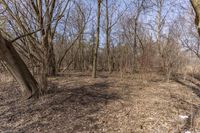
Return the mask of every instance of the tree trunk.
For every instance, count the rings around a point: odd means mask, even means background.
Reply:
[[[43,52],[43,56],[42,61],[40,65],[40,84],[41,88],[40,93],[44,93],[47,89],[47,76],[49,72],[49,67],[50,63],[49,60],[52,53],[50,53],[50,50],[51,52],[48,38],[48,34],[43,34],[42,40]]]
[[[14,77],[20,85],[21,87],[22,95],[27,99],[32,97],[38,95],[39,89],[38,83],[37,82],[30,72],[26,65],[17,52],[13,46],[9,41],[5,39],[0,35],[0,52],[1,60],[5,62],[6,64],[6,66],[10,72]]]
[[[196,15],[195,18],[195,24],[196,24],[199,36],[200,36],[200,1],[198,0],[190,0],[191,3]]]
[[[165,64],[163,56],[163,50],[162,46],[163,47],[161,43],[161,35],[162,21],[162,17],[163,3],[165,1],[161,0],[160,0],[158,4],[157,15],[157,28],[156,26],[157,30],[156,28],[157,36],[157,42],[158,50],[159,64],[160,70],[164,72],[165,71],[165,67],[164,63]]]
[[[100,12],[101,6],[101,0],[98,0],[98,6],[97,21],[97,34],[96,32],[97,35],[96,40],[96,44],[94,49],[93,62],[92,77],[95,78],[96,78],[97,64],[98,51],[99,45],[99,41],[100,27],[100,20],[101,10]]]
[[[79,47],[79,51],[78,55],[79,59],[78,62],[79,66],[79,70],[82,71],[85,69],[85,65],[84,64],[85,61],[84,58],[85,60],[84,55],[85,57],[84,52],[84,45],[82,41],[83,39],[82,40],[83,36],[81,35],[78,41]]]
[[[47,61],[48,65],[48,75],[51,76],[55,76],[56,74],[56,61],[54,52],[53,45],[51,42],[48,50],[49,51],[48,54],[48,63]]]
[[[112,71],[111,54],[110,56],[110,40],[109,42],[110,35],[109,20],[109,15],[108,4],[108,0],[106,0],[106,44],[107,58],[107,67],[110,74]]]
[[[134,47],[133,45],[134,49],[133,53],[134,51],[133,55],[134,53],[133,58],[134,59],[133,66],[133,72],[136,72],[137,70],[137,25],[138,17],[136,17],[135,21],[134,34]]]

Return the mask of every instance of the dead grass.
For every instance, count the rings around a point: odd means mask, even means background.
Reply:
[[[5,72],[1,73],[0,74],[0,84],[4,84],[14,81],[14,80],[11,75]]]
[[[66,133],[75,132],[97,132],[114,133],[118,132],[123,133],[162,133],[186,131],[186,130],[196,132],[200,131],[200,119],[199,112],[200,98],[198,94],[198,83],[199,81],[192,78],[192,81],[183,81],[182,79],[175,81],[165,82],[164,77],[152,73],[141,75],[140,74],[123,76],[123,78],[119,75],[114,74],[108,77],[107,73],[101,73],[98,79],[92,79],[89,74],[77,73],[70,73],[64,76],[49,78],[50,86],[46,95],[35,101],[22,101],[20,94],[17,90],[18,86],[14,83],[1,85],[0,90],[0,132],[52,132],[68,132]],[[186,115],[190,118],[186,120],[180,120],[179,115]]]

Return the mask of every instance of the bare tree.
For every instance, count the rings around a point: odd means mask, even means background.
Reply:
[[[77,63],[79,67],[79,69],[83,69],[85,60],[84,55],[84,43],[83,41],[85,33],[86,27],[89,21],[90,21],[91,13],[92,8],[91,7],[87,7],[87,9],[85,4],[81,2],[74,2],[74,9],[70,9],[72,10],[71,12],[73,13],[66,15],[69,17],[66,17],[63,26],[64,24],[64,31],[62,35],[61,44],[59,45],[67,44],[68,42],[69,47],[65,46],[63,49],[59,50],[61,52],[59,52],[57,64],[58,70],[61,70],[61,67],[69,52],[75,47],[77,47],[74,45],[79,45],[78,48],[77,52],[73,52],[76,53],[77,53],[74,58],[78,58],[77,57],[78,54],[79,58],[76,62],[73,58],[70,62],[72,62],[69,64],[76,63]],[[67,42],[67,38],[66,35],[70,34],[69,40]],[[68,30],[66,29],[69,28]],[[63,40],[66,39],[65,41]],[[78,60],[78,64],[77,62]],[[72,33],[74,34],[71,34]]]
[[[112,70],[111,58],[110,55],[111,57],[110,52],[110,40],[109,42],[110,38],[110,31],[109,24],[110,20],[109,19],[109,9],[108,0],[106,0],[106,45],[107,55],[107,59],[108,69],[110,73]]]
[[[98,53],[99,43],[100,37],[99,39],[100,33],[100,24],[101,10],[101,6],[102,0],[98,0],[97,3],[98,7],[97,16],[97,23],[96,38],[96,42],[94,50],[93,61],[93,62],[92,77],[95,78],[96,78],[97,64]]]
[[[155,28],[156,40],[158,55],[159,61],[159,66],[162,72],[165,68],[163,60],[163,47],[162,43],[163,39],[162,41],[164,34],[163,36],[163,32],[162,34],[164,28],[167,27],[166,24],[167,16],[169,16],[170,11],[176,6],[177,2],[178,1],[171,0],[167,1],[163,0],[151,0],[152,6],[152,7],[153,12],[155,9],[156,19],[155,24],[156,24]]]
[[[9,1],[2,0],[1,6],[2,5],[6,11],[3,16],[9,16],[10,19],[7,20],[17,37],[18,38],[12,41],[16,41],[20,40],[21,48],[30,53],[29,55],[33,55],[31,60],[36,60],[39,65],[40,72],[41,78],[39,81],[41,81],[41,89],[45,90],[47,87],[47,75],[55,75],[56,70],[56,66],[55,57],[53,46],[53,41],[59,22],[62,18],[69,4],[70,0],[66,1],[46,0],[42,0],[20,1],[22,0],[16,1],[17,0],[12,1],[8,0]]]

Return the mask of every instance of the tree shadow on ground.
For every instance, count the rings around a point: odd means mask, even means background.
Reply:
[[[76,104],[90,105],[93,104],[104,103],[108,101],[108,100],[113,101],[111,100],[116,100],[120,98],[118,94],[113,92],[109,93],[107,90],[109,86],[108,83],[102,82],[100,83],[95,83],[91,85],[86,85],[69,89],[64,86],[63,86],[59,88],[55,88],[51,89],[51,87],[47,92],[47,98],[49,94],[50,95],[59,95],[59,97],[53,97],[51,104],[51,105],[58,104],[62,104],[68,102],[76,102]]]
[[[68,86],[63,85],[57,88],[55,84],[46,92],[48,93],[36,101],[30,101],[22,102],[16,101],[15,103],[9,104],[1,105],[0,108],[5,110],[0,111],[0,131],[3,132],[11,131],[14,132],[35,132],[33,131],[42,132],[54,131],[71,132],[82,132],[87,131],[91,132],[96,131],[101,128],[100,124],[95,123],[100,119],[96,116],[100,112],[104,112],[104,107],[110,102],[112,102],[121,99],[117,92],[113,92],[108,90],[109,84],[105,82],[101,82],[99,83],[95,83],[91,85],[85,85],[77,87],[72,87],[68,88]],[[13,98],[11,96],[4,101],[11,99]]]

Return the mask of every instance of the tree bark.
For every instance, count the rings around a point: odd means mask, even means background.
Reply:
[[[163,55],[162,47],[161,42],[161,34],[162,20],[161,16],[162,12],[163,8],[162,10],[163,6],[163,0],[159,0],[161,1],[158,1],[158,5],[157,9],[158,7],[157,12],[157,28],[156,26],[157,30],[156,28],[157,36],[157,41],[158,51],[158,55],[160,60],[159,62],[159,66],[161,71],[165,71],[165,69]]]
[[[138,26],[137,22],[138,20],[139,16],[140,15],[136,16],[135,20],[134,31],[134,47],[133,45],[134,49],[133,58],[134,59],[133,64],[133,72],[134,74],[137,70],[137,26]]]
[[[99,41],[100,27],[100,20],[101,10],[100,12],[101,8],[101,0],[98,0],[98,5],[97,20],[97,30],[96,37],[97,35],[96,40],[96,44],[94,49],[93,62],[92,77],[95,78],[96,78],[97,64],[98,51],[99,45]]]
[[[113,72],[112,71],[111,54],[110,56],[110,40],[109,42],[110,37],[110,33],[109,20],[109,12],[108,7],[109,9],[108,4],[108,0],[106,0],[106,44],[107,58],[107,65],[109,73]]]
[[[5,62],[6,64],[6,66],[10,72],[14,77],[20,85],[21,87],[21,91],[23,96],[28,99],[29,98],[34,97],[32,96],[37,96],[39,91],[39,87],[37,82],[30,72],[26,65],[17,52],[13,46],[12,43],[5,39],[0,35],[0,54],[1,60]]]
[[[198,0],[190,0],[191,3],[196,15],[195,18],[195,24],[196,24],[199,36],[200,36],[200,1]]]
[[[53,45],[51,42],[48,50],[49,51],[48,54],[48,58],[47,56],[48,60],[48,73],[46,73],[50,76],[55,76],[56,74],[56,62],[54,50]]]

